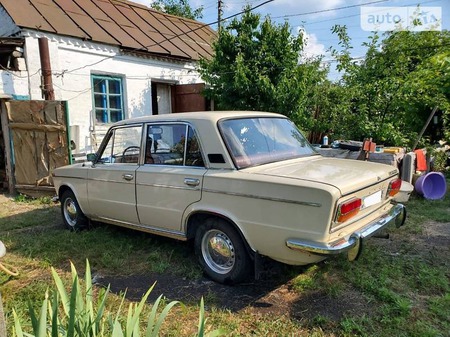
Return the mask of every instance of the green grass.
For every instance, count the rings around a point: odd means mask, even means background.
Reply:
[[[292,303],[290,309],[275,313],[258,311],[250,306],[237,311],[231,311],[219,308],[221,294],[205,288],[204,296],[209,328],[224,328],[228,336],[313,336],[324,337],[347,336],[448,336],[450,329],[450,254],[433,255],[433,250],[418,250],[416,239],[425,235],[424,224],[429,221],[450,223],[450,195],[440,201],[428,201],[414,195],[407,204],[408,218],[405,227],[391,231],[393,241],[382,241],[375,239],[368,241],[364,252],[358,261],[351,263],[341,256],[313,265],[299,268],[285,267],[282,272]],[[102,275],[132,275],[150,273],[164,273],[195,282],[199,280],[202,274],[189,244],[117,227],[98,224],[89,230],[75,233],[63,229],[59,208],[48,199],[31,200],[23,197],[19,197],[0,206],[0,239],[7,245],[8,253],[2,261],[18,266],[21,273],[16,278],[0,273],[0,286],[8,327],[12,324],[11,308],[15,308],[19,316],[25,318],[29,302],[36,310],[42,302],[45,291],[51,284],[50,265],[68,276],[71,260],[78,270],[83,270],[86,258],[90,261],[93,272]],[[198,303],[192,301],[183,309],[177,309],[169,317],[163,328],[165,336],[191,336],[195,331],[195,323],[198,318]],[[334,317],[327,315],[327,305],[336,307],[335,312],[354,306],[355,310],[346,312]],[[310,302],[308,315],[297,310],[308,297]],[[112,306],[118,306],[121,299],[119,295],[112,295]]]

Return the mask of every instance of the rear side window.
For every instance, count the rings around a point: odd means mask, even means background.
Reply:
[[[153,124],[147,126],[147,134],[145,148],[145,164],[169,165],[182,166],[187,166],[204,167],[204,162],[197,136],[192,127],[186,124]]]

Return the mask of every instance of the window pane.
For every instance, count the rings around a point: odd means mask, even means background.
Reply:
[[[96,122],[99,123],[107,123],[107,114],[105,109],[97,109],[95,110],[96,116]]]
[[[121,109],[121,96],[110,96],[109,99],[109,108],[112,109]]]
[[[107,104],[106,95],[99,94],[95,94],[94,96],[95,108],[107,108]]]
[[[198,140],[192,128],[190,127],[189,126],[187,145],[186,161],[185,165],[188,166],[193,166],[204,167],[204,164],[199,144]]]
[[[99,162],[104,163],[112,163],[113,161],[112,152],[113,136],[111,136],[108,141],[108,142],[101,155],[100,156]],[[111,135],[107,135],[107,137],[109,136]]]
[[[186,125],[180,124],[168,125],[157,124],[148,126],[148,136],[146,144],[146,158],[145,163],[151,164],[178,165],[183,165],[185,145],[185,139]]]
[[[121,92],[121,82],[118,80],[113,79],[109,79],[108,81],[109,87],[109,93],[112,94],[120,94]]]
[[[110,112],[110,122],[113,123],[119,121],[123,119],[122,116],[122,111],[120,110],[113,110],[111,111]]]
[[[113,152],[112,154],[113,162],[117,163],[138,164],[139,160],[140,152],[141,135],[142,127],[132,127],[120,128],[115,130]]]
[[[95,78],[93,79],[94,87],[94,92],[97,93],[106,93],[106,84],[104,79]]]
[[[315,152],[294,124],[288,120],[283,118],[248,118],[244,119],[227,120],[219,123],[219,126],[225,142],[233,157],[236,164],[240,168],[272,162],[300,157],[315,154]]]

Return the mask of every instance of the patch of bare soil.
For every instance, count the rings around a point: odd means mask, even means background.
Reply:
[[[112,291],[117,293],[127,290],[127,298],[138,301],[153,283],[157,282],[150,299],[153,300],[162,293],[170,300],[179,300],[186,303],[198,303],[202,295],[206,300],[207,305],[230,310],[236,312],[243,310],[257,314],[270,315],[288,315],[299,320],[311,319],[318,316],[337,322],[347,315],[358,316],[370,314],[371,309],[363,295],[356,290],[350,288],[342,290],[338,297],[332,297],[324,291],[311,290],[300,293],[292,289],[292,284],[289,277],[285,275],[288,267],[272,261],[266,261],[262,278],[251,283],[232,286],[218,284],[206,278],[195,280],[190,280],[172,275],[155,273],[129,276],[98,276],[98,282],[103,285],[110,284]],[[424,230],[422,235],[406,235],[399,233],[393,235],[388,239],[372,239],[373,244],[382,246],[386,254],[392,255],[409,254],[446,263],[450,249],[450,223],[444,223],[428,222],[423,225]],[[297,268],[300,274],[301,269]]]
[[[410,234],[406,236],[404,233],[398,232],[391,234],[389,240],[378,240],[377,244],[383,247],[386,253],[394,256],[399,255],[405,255],[422,259],[433,262],[433,264],[448,264],[450,251],[450,223],[442,223],[431,221],[422,224],[422,234]]]
[[[125,276],[108,276],[100,277],[97,281],[104,285],[110,284],[111,290],[116,293],[127,291],[126,297],[133,300],[140,300],[142,296],[156,280],[156,285],[150,297],[150,301],[154,301],[161,293],[170,300],[177,300],[187,303],[198,303],[203,295],[206,305],[238,312],[245,309],[247,313],[278,316],[287,315],[299,320],[312,319],[318,316],[325,317],[330,320],[339,321],[346,315],[362,315],[368,313],[370,309],[362,295],[356,291],[351,289],[346,290],[337,298],[333,298],[324,292],[318,291],[307,291],[302,294],[293,290],[291,282],[288,278],[276,276],[272,274],[250,283],[232,286],[219,284],[204,278],[197,280],[188,280],[169,274],[153,274]],[[270,262],[275,269],[284,269],[274,262]]]

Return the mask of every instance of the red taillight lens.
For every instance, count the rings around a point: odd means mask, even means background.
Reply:
[[[393,196],[397,194],[400,190],[400,188],[402,184],[402,180],[401,179],[397,179],[390,182],[388,190],[388,194],[389,196]]]
[[[342,222],[346,221],[357,214],[359,211],[362,204],[362,200],[358,198],[356,198],[348,201],[344,203],[339,206],[337,222]]]

